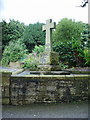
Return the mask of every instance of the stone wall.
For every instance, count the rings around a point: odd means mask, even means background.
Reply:
[[[10,79],[12,72],[0,72],[0,79],[1,77],[0,84],[0,93],[1,91],[0,98],[0,104],[2,101],[2,104],[10,104]]]
[[[88,81],[90,78],[90,76],[86,75],[74,75],[76,76],[70,75],[37,75],[30,75],[28,76],[12,76],[11,79],[11,83],[10,87],[11,93],[11,101],[10,99],[11,104],[17,105],[18,104],[23,104],[38,103],[42,103],[61,102],[77,101],[80,100],[87,100],[88,98]]]
[[[0,84],[0,86],[2,94],[2,103],[5,104],[12,104],[14,105],[36,103],[44,103],[61,102],[66,102],[75,101],[84,100],[88,100],[88,94],[90,75],[38,75],[16,76],[12,75],[12,77],[10,72],[8,73],[2,73],[2,84]]]

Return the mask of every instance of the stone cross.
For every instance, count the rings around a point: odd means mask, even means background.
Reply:
[[[46,21],[46,25],[43,25],[42,27],[42,31],[45,31],[46,29],[46,36],[45,47],[45,51],[50,51],[51,53],[52,49],[52,29],[55,29],[56,25],[55,21],[54,23],[52,23],[52,19],[50,19]]]

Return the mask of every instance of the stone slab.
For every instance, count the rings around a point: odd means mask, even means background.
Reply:
[[[44,75],[70,75],[70,72],[68,71],[30,71],[30,74],[41,75],[39,74]]]
[[[57,71],[61,70],[60,66],[58,65],[39,65],[38,68],[39,69],[43,71]]]
[[[0,66],[0,72],[3,73],[8,73],[9,72],[10,74],[10,71],[13,75],[21,73],[25,70],[24,69],[20,69],[16,68],[6,67]]]

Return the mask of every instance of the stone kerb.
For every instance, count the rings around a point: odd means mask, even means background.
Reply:
[[[90,75],[80,75],[82,74],[78,75],[72,75],[74,74],[70,75],[23,75],[19,76],[13,75],[12,74],[11,79],[14,78],[18,78],[15,80],[23,79],[21,80],[25,79],[23,80],[28,80],[35,79],[33,80],[39,79],[37,80],[42,81],[45,79],[43,78],[50,80],[48,81],[53,80],[57,80],[55,79],[60,80],[89,80],[90,79]]]

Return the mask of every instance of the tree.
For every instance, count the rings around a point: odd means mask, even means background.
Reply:
[[[27,47],[28,51],[31,52],[32,52],[32,51],[34,48],[36,44],[37,46],[40,45],[44,45],[45,41],[45,34],[46,33],[42,32],[42,27],[43,23],[40,23],[38,22],[34,24],[28,24],[30,25],[26,27],[23,37],[23,41]]]
[[[25,29],[25,25],[24,24],[19,22],[19,21],[12,20],[11,19],[9,23],[5,23],[7,22],[3,20],[1,23],[2,25],[2,41],[3,51],[6,44],[7,46],[10,40],[11,41],[15,40],[15,41],[20,38],[21,38]]]
[[[54,41],[61,42],[62,41],[63,43],[63,41],[67,43],[67,42],[72,40],[73,39],[80,40],[81,38],[81,34],[83,31],[83,23],[81,22],[77,22],[73,21],[70,19],[65,18],[63,19],[58,23],[56,27],[56,31],[53,32],[53,35]]]
[[[84,46],[82,46],[82,38],[81,38],[84,28],[84,24],[81,22],[76,22],[70,19],[65,18],[63,19],[58,23],[56,27],[56,31],[53,31],[53,40],[54,44],[53,46],[55,51],[59,52],[60,58],[60,60],[66,64],[67,62],[67,64],[77,66],[75,65],[82,66],[83,64],[84,48]]]

